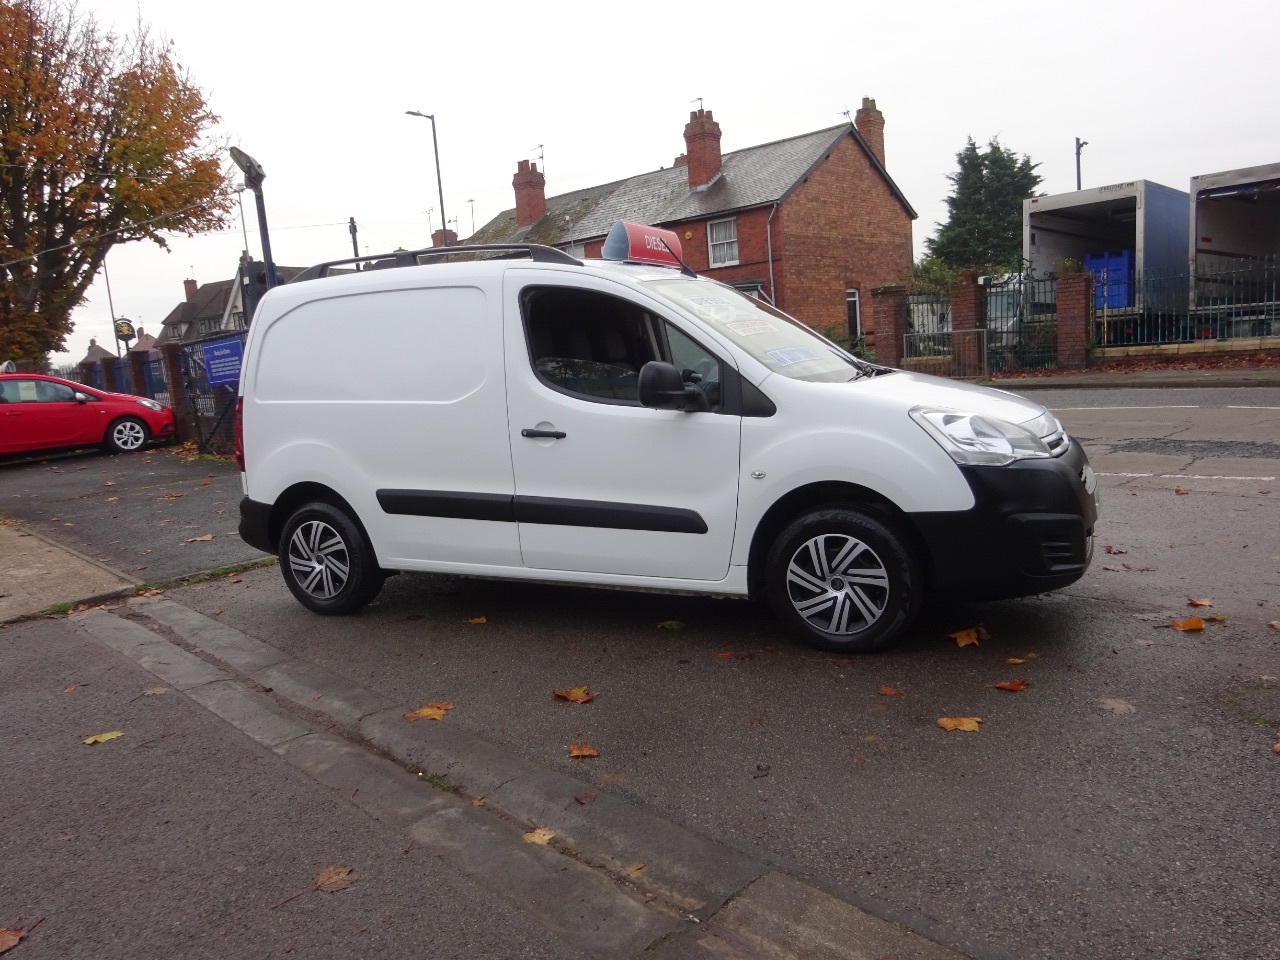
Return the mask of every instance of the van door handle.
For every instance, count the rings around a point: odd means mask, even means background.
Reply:
[[[522,437],[531,438],[540,438],[563,439],[567,437],[566,432],[555,430],[548,430],[529,428],[523,428],[521,432]]]

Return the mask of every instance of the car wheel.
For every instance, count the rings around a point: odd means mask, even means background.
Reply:
[[[382,588],[385,575],[377,564],[373,550],[363,532],[344,510],[326,502],[310,502],[296,510],[285,525],[279,547],[280,568],[287,585],[297,600],[307,609],[320,614],[346,614],[358,610],[370,602]]]
[[[922,601],[921,579],[915,559],[900,535],[883,521],[853,508],[827,507],[798,516],[778,536],[769,552],[766,570],[766,591],[776,615],[806,643],[824,650],[852,653],[869,652],[886,648],[898,639],[914,619]]]
[[[104,446],[109,452],[116,453],[132,452],[141,449],[149,441],[149,432],[145,423],[139,419],[132,417],[121,417],[111,423],[105,435]]]

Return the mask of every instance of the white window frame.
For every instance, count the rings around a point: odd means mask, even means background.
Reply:
[[[863,333],[860,298],[860,291],[855,288],[846,288],[846,301],[847,313],[849,304],[853,304],[854,324],[855,329],[850,330],[850,336],[855,342]]]
[[[578,259],[585,259],[585,243],[573,243],[564,248],[567,254]]]
[[[733,266],[739,264],[738,237],[736,227],[736,218],[727,218],[707,222],[708,262],[710,268]],[[714,227],[728,223],[732,228],[732,238],[713,241]],[[717,260],[717,248],[720,248],[723,253],[727,253],[730,246],[732,247],[732,258]]]

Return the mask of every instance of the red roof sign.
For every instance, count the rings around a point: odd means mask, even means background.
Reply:
[[[602,249],[602,256],[607,259],[651,264],[681,268],[681,246],[679,238],[673,231],[626,221],[618,220],[609,232]]]

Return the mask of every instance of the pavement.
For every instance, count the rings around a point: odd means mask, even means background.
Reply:
[[[1180,388],[1205,387],[1280,387],[1280,366],[1238,369],[1197,369],[1084,371],[1077,373],[1057,373],[1047,376],[1013,377],[979,382],[1013,392],[1049,389]]]
[[[179,496],[218,509],[234,478],[222,464],[174,465],[153,452],[140,482],[102,458],[48,462],[0,508],[30,519],[0,518],[0,653],[9,677],[0,747],[7,801],[0,808],[0,921],[26,934],[20,946],[25,957],[412,956],[427,942],[435,954],[476,957],[812,958],[816,960],[958,960],[1004,956],[958,937],[926,917],[905,914],[827,886],[768,856],[704,836],[626,798],[527,759],[447,722],[405,718],[420,705],[360,687],[350,677],[294,656],[163,596],[112,561],[146,568],[150,578],[212,576],[238,584],[235,568],[261,565],[262,554],[229,542],[205,555],[218,565],[199,570],[188,536],[209,523],[170,515]],[[59,485],[68,473],[94,474],[110,489],[72,497]],[[350,889],[322,891],[324,870],[356,870]],[[87,546],[95,557],[53,537]]]

